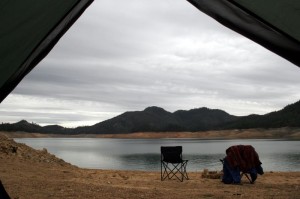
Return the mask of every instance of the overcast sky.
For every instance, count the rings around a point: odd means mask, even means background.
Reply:
[[[91,125],[118,115],[126,111],[140,111],[149,106],[159,106],[170,112],[202,107],[224,110],[230,114],[241,116],[252,114],[263,114],[282,109],[286,105],[296,102],[300,99],[300,69],[294,65],[257,44],[221,25],[198,10],[185,0],[96,0],[63,37],[45,59],[35,68],[1,104],[0,113],[1,122],[16,122],[22,119],[42,125],[57,124],[67,127],[74,127],[84,125]]]

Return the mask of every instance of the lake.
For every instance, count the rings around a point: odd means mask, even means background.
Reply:
[[[132,170],[160,171],[160,146],[177,146],[179,145],[183,147],[183,159],[189,159],[187,167],[188,171],[201,171],[205,168],[212,170],[222,170],[222,163],[218,160],[225,157],[225,150],[230,146],[239,144],[252,145],[256,150],[259,155],[263,167],[265,171],[300,171],[300,141],[278,140],[255,139],[243,140],[214,140],[192,139],[119,139],[97,138],[17,138],[16,142],[24,143],[36,149],[41,149],[46,148],[51,153],[71,164],[76,165],[82,168],[103,169]]]

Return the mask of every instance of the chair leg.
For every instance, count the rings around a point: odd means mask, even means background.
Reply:
[[[180,164],[179,162],[178,164],[174,165],[176,164],[171,164],[174,166],[172,170],[167,164],[167,167],[170,172],[168,172],[168,178],[170,179],[174,177],[175,176],[178,180],[183,181],[176,175],[179,171],[181,174],[180,169],[182,168],[178,167]]]
[[[161,162],[161,182],[163,180],[163,176],[162,167],[162,160]]]
[[[171,179],[175,176],[176,178],[182,182],[184,179],[184,178],[188,180],[189,178],[186,169],[187,161],[184,162],[175,164],[171,164],[172,166],[170,169],[169,164],[170,163],[161,162],[161,181],[165,180],[166,178]]]
[[[188,180],[189,179],[186,169],[187,163],[188,161],[187,160],[183,162],[183,166],[182,166],[184,171],[183,172],[184,177]]]
[[[245,175],[247,179],[248,179],[251,184],[253,184],[253,181],[249,178],[248,174],[243,172],[241,175],[241,179],[243,175]]]
[[[167,167],[165,163],[163,162],[161,162],[161,181],[165,180],[168,176]]]
[[[177,173],[179,169],[177,168],[178,166],[178,164],[173,166],[175,167],[172,170],[168,165],[168,163],[162,162],[161,167],[161,177],[161,181],[165,180],[166,178],[170,179],[174,177],[174,176],[180,180],[176,174]],[[164,171],[162,171],[163,170],[164,168]]]

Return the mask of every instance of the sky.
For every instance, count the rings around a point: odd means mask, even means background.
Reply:
[[[300,100],[300,68],[244,37],[228,29],[198,10],[185,0],[96,0],[61,39],[48,56],[37,65],[21,82],[17,87],[0,105],[0,121],[13,123],[23,119],[42,125],[58,124],[67,127],[74,127],[94,124],[109,119],[127,111],[141,111],[150,106],[156,106],[161,107],[170,112],[178,110],[189,110],[194,108],[207,107],[213,109],[221,109],[233,115],[242,116],[253,114],[264,114],[282,109],[287,105]]]

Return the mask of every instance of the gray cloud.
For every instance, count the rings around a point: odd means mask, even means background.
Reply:
[[[156,105],[164,108],[169,111],[199,107],[219,108],[236,115],[245,115],[253,113],[262,114],[280,109],[286,105],[299,100],[300,96],[298,89],[300,85],[299,75],[300,69],[258,45],[222,26],[199,11],[186,1],[178,0],[155,0],[151,1],[141,0],[120,1],[116,0],[100,0],[94,2],[91,6],[66,34],[46,58],[23,80],[9,97],[2,102],[0,112],[2,122],[13,122],[24,119],[42,124],[59,124],[67,126],[73,126],[91,124],[113,117],[125,111],[142,110],[148,106]]]

